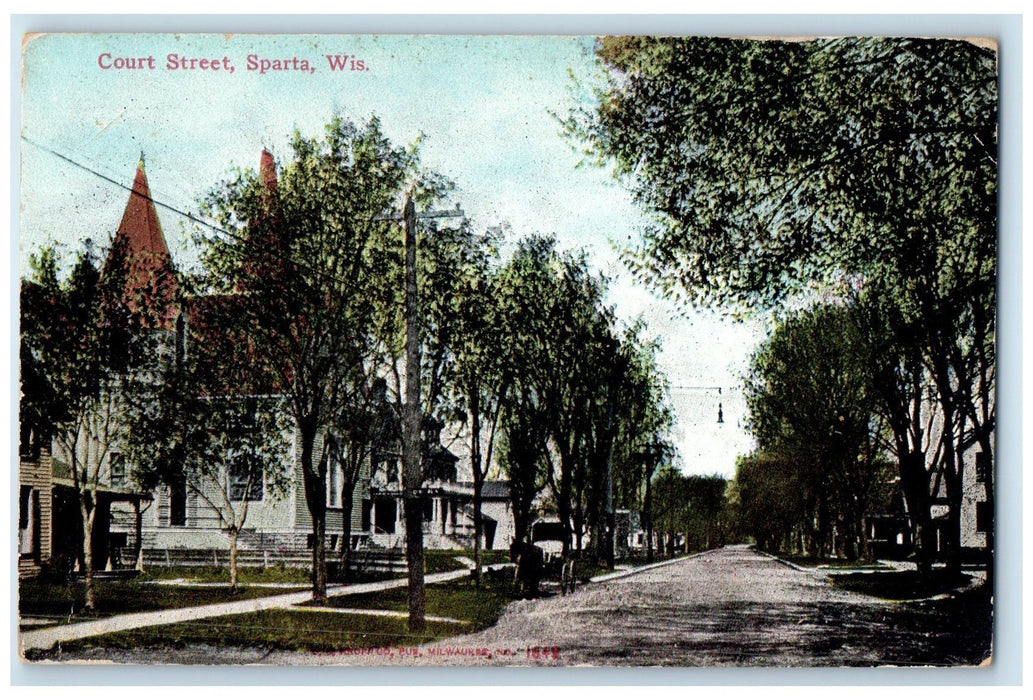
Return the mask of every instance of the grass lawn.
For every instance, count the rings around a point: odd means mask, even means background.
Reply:
[[[839,574],[829,575],[834,586],[889,600],[907,600],[924,598],[948,592],[966,585],[971,582],[971,577],[965,574],[951,574],[941,569],[936,569],[926,576],[922,576],[916,571],[903,571]]]
[[[474,554],[472,549],[457,549],[453,550],[428,550],[424,551],[425,574],[439,573],[466,568],[465,564],[460,563],[456,558],[461,556],[473,560]],[[481,565],[486,566],[508,562],[509,558],[508,552],[491,550],[487,551],[481,551]]]
[[[61,644],[65,652],[88,648],[123,649],[146,648],[178,648],[203,644],[219,647],[240,647],[279,650],[337,651],[349,649],[408,646],[414,646],[470,630],[469,626],[450,623],[428,622],[425,635],[413,635],[408,632],[406,619],[358,615],[292,608],[272,610],[200,620],[194,622],[157,626],[99,636]],[[36,655],[41,658],[48,656],[45,652]]]
[[[137,580],[164,580],[181,579],[198,582],[229,582],[229,568],[224,566],[211,566],[177,567],[149,567]],[[301,586],[310,585],[310,577],[308,569],[275,566],[267,568],[238,567],[238,580],[240,584],[259,583],[295,583]]]
[[[195,583],[229,583],[229,573],[227,568],[212,566],[192,567],[155,567],[147,570],[139,580],[165,581],[179,579]],[[311,586],[311,578],[309,568],[275,567],[264,568],[238,568],[238,580],[240,585],[257,584],[295,584],[300,587]],[[350,571],[344,579],[331,577],[330,583],[363,583],[390,579],[400,576],[389,572],[365,571],[354,572]],[[328,564],[332,562],[328,557]]]
[[[139,580],[127,581],[103,581],[95,583],[96,611],[91,615],[82,615],[85,598],[85,586],[81,581],[62,584],[25,581],[19,583],[19,617],[43,620],[52,620],[55,625],[118,614],[188,607],[275,595],[301,589],[277,589],[244,587],[231,594],[229,587],[194,587],[165,585]]]
[[[238,570],[238,580],[241,585],[256,584],[296,584],[300,587],[311,586],[311,573],[308,568],[271,567],[267,569],[255,568]],[[229,571],[223,567],[203,566],[201,567],[167,567],[150,569],[139,580],[167,580],[182,579],[189,582],[212,583],[229,583]],[[404,574],[381,571],[348,571],[344,577],[338,576],[331,569],[328,580],[330,584],[349,583],[366,583],[404,577]],[[460,569],[462,565],[449,558],[442,557],[437,571],[432,571],[428,568],[427,573]],[[446,559],[454,565],[446,565]],[[335,563],[328,559],[328,565]]]
[[[471,577],[426,586],[426,614],[430,616],[446,617],[470,623],[466,631],[482,629],[495,623],[508,603],[515,599],[511,574],[498,576],[484,576],[480,587],[474,585]],[[407,612],[407,588],[402,587],[368,594],[334,596],[329,599],[329,607],[389,610],[399,612]]]
[[[416,637],[408,634],[406,618],[332,612],[302,607],[264,611],[139,629],[62,644],[65,651],[90,647],[115,649],[181,647],[189,644],[291,650],[338,651],[347,649],[410,646],[494,625],[506,605],[514,598],[511,571],[484,575],[481,587],[475,587],[471,578],[427,586],[427,616],[454,618],[459,623],[428,621],[426,634]],[[93,617],[200,605],[267,596],[306,588],[309,574],[304,570],[278,569],[240,569],[241,590],[231,595],[227,586],[180,586],[157,583],[179,578],[206,583],[218,583],[228,580],[228,572],[216,567],[181,567],[150,569],[145,576],[131,581],[96,582],[97,611]],[[64,584],[21,582],[19,612],[23,618],[52,619],[54,624],[84,619],[81,613],[84,586],[80,583]],[[406,588],[402,587],[365,595],[338,596],[331,598],[330,607],[407,611]],[[463,568],[454,558],[473,554],[463,551],[427,551],[427,574]],[[298,583],[298,589],[249,587],[247,583]],[[509,560],[505,552],[484,552],[483,563],[488,564]]]
[[[446,617],[461,621],[457,623],[428,621],[426,634],[410,635],[405,617],[389,617],[335,612],[303,607],[263,611],[139,629],[64,643],[61,647],[66,651],[87,648],[127,649],[138,648],[180,648],[190,645],[202,645],[324,652],[363,648],[414,646],[442,638],[482,629],[495,623],[506,605],[513,599],[511,578],[505,575],[485,576],[482,587],[475,587],[470,578],[428,586],[426,612],[429,616]],[[406,589],[402,587],[374,593],[331,597],[329,607],[370,609],[403,612],[407,610]]]

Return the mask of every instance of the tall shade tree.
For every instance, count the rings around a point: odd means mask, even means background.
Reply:
[[[338,117],[328,124],[322,139],[294,134],[290,154],[274,182],[246,170],[211,191],[204,208],[222,230],[203,234],[203,261],[209,273],[208,291],[240,296],[235,322],[255,346],[254,359],[273,380],[276,393],[284,397],[297,431],[300,468],[313,537],[313,599],[326,600],[325,530],[326,526],[327,471],[331,450],[324,449],[337,424],[348,422],[348,411],[369,394],[370,360],[377,355],[376,325],[382,280],[377,278],[376,252],[388,246],[383,242],[398,235],[397,226],[383,215],[397,208],[401,194],[417,170],[416,151],[392,146],[382,133],[376,118],[360,128]]]
[[[135,397],[124,418],[128,426],[126,458],[133,467],[135,482],[148,490],[161,484],[193,495],[226,532],[229,548],[229,578],[232,591],[238,587],[238,541],[254,502],[275,502],[286,494],[292,479],[292,430],[282,398],[272,395],[270,377],[255,370],[254,348],[246,336],[238,335],[232,319],[240,296],[202,297],[186,298],[186,312],[175,341],[174,359],[148,374],[137,376],[131,387]]]
[[[864,523],[873,491],[883,477],[882,434],[885,423],[879,417],[873,385],[873,367],[853,317],[855,310],[844,306],[819,306],[795,313],[776,328],[771,338],[755,352],[746,386],[751,428],[762,453],[783,458],[780,464],[800,470],[795,483],[800,487],[806,512],[801,519],[813,524],[806,533],[810,554],[823,557],[834,553],[833,530],[845,533],[847,557],[853,559],[867,552]]]
[[[457,293],[447,299],[446,311],[453,319],[454,331],[451,335],[451,344],[455,359],[455,375],[452,392],[458,406],[464,409],[463,417],[469,441],[473,493],[472,502],[474,526],[474,578],[480,580],[482,540],[484,532],[482,504],[483,485],[493,461],[502,407],[511,381],[512,370],[503,363],[501,349],[505,343],[505,327],[496,301],[499,285],[496,242],[490,237],[468,255],[460,256],[456,270]]]
[[[551,259],[553,252],[551,239],[534,237],[521,240],[515,252],[499,272],[497,300],[501,328],[506,329],[504,343],[499,349],[502,365],[508,368],[511,384],[502,401],[500,418],[503,430],[499,462],[508,477],[514,516],[514,546],[529,542],[533,504],[551,476],[552,464],[549,443],[554,411],[542,386],[549,379],[553,330],[545,316],[555,288]]]
[[[612,459],[614,504],[618,508],[641,511],[647,538],[647,559],[651,561],[653,556],[652,507],[652,490],[653,476],[662,464],[669,464],[674,456],[674,448],[669,436],[674,422],[674,415],[668,398],[669,383],[665,375],[658,369],[656,358],[661,346],[657,340],[648,341],[641,338],[646,326],[639,320],[627,330],[622,338],[621,351],[626,359],[627,369],[620,385]]]
[[[600,40],[596,51],[605,74],[597,106],[571,116],[566,127],[596,158],[611,162],[655,220],[640,247],[626,254],[638,277],[687,302],[744,311],[770,308],[818,284],[875,284],[904,318],[915,341],[903,363],[917,368],[935,385],[937,418],[946,436],[939,449],[896,454],[903,481],[913,481],[922,469],[941,472],[949,499],[948,564],[959,566],[961,487],[967,449],[977,442],[989,463],[993,450],[997,160],[997,58],[995,48],[965,40],[848,38],[790,42],[722,39],[617,37]]]
[[[62,280],[59,260],[53,249],[46,249],[32,259],[32,278],[22,281],[20,342],[23,373],[22,421],[32,424],[40,439],[53,439],[56,459],[67,463],[76,494],[81,521],[82,557],[80,564],[85,577],[85,609],[95,609],[93,533],[101,488],[109,484],[114,453],[124,450],[129,435],[125,418],[134,398],[131,387],[136,378],[154,372],[169,356],[161,334],[147,329],[156,327],[157,316],[163,312],[150,303],[153,297],[140,288],[136,296],[125,296],[127,266],[111,264],[102,273],[90,248],[79,253],[70,273]],[[148,280],[150,288],[174,289],[171,269]],[[115,249],[109,259],[125,255],[125,250]]]
[[[553,238],[535,236],[521,241],[511,260],[500,270],[498,300],[503,328],[508,329],[504,355],[511,386],[503,406],[503,423],[506,427],[509,455],[514,449],[539,451],[537,460],[527,455],[526,468],[531,475],[544,463],[544,479],[552,493],[558,514],[576,549],[581,551],[585,534],[601,522],[604,486],[616,424],[614,413],[626,361],[621,354],[611,311],[603,305],[603,280],[591,274],[584,255],[557,251]],[[528,445],[515,445],[510,429],[518,429],[527,435],[534,434],[544,424],[545,442],[539,446],[537,438]],[[572,543],[564,542],[565,554]]]
[[[759,452],[737,458],[734,490],[737,496],[737,527],[744,535],[752,536],[760,549],[770,551],[803,551],[804,532],[813,526],[807,520],[807,510],[804,496],[807,486],[802,480],[804,472],[793,463],[791,455],[773,455]]]

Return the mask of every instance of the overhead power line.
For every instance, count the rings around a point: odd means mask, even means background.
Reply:
[[[63,154],[49,147],[39,143],[23,135],[21,139],[31,145],[95,176],[126,191],[134,192],[143,197],[143,193],[137,192],[132,186],[127,185]],[[232,237],[240,239],[234,234],[179,208],[149,196],[145,197],[156,205],[173,212],[203,226]]]
[[[54,149],[22,135],[21,139],[34,147],[119,188],[146,198],[152,203],[213,231],[224,235],[246,246],[252,246],[252,242],[237,233],[225,229],[173,205],[137,191],[132,187]],[[295,264],[303,271],[341,285],[346,289],[353,291],[357,288],[354,279],[345,279],[326,270],[316,267],[309,261],[301,260],[287,253],[284,258]],[[417,216],[417,218],[443,218],[465,215],[457,204],[455,209],[429,212]],[[383,215],[374,219],[367,219],[366,222],[375,221],[391,222],[399,220],[393,217]]]

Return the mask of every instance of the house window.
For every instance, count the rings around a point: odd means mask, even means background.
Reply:
[[[116,452],[111,454],[109,459],[110,469],[110,486],[117,488],[123,488],[126,484],[126,469],[124,455]]]
[[[27,486],[22,486],[19,503],[19,554],[39,556],[39,492]]]
[[[263,479],[261,474],[252,474],[250,484],[248,482],[248,471],[244,469],[230,471],[230,499],[233,501],[262,501],[264,496],[264,488]]]
[[[342,505],[341,500],[341,494],[339,474],[341,466],[332,461],[328,470],[328,495],[327,504],[331,507],[339,507]]]
[[[989,532],[993,526],[993,510],[989,502],[983,501],[976,504],[976,531],[984,533]]]
[[[979,483],[985,483],[990,473],[991,466],[989,454],[981,451],[976,454],[976,460],[975,464],[976,470],[976,481]]]
[[[186,526],[186,497],[187,493],[185,479],[173,482],[170,486],[169,526]]]

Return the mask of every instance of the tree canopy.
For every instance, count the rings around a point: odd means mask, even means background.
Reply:
[[[639,201],[657,217],[640,247],[626,256],[641,280],[695,303],[751,306],[777,302],[803,289],[814,280],[833,281],[843,274],[910,276],[916,249],[939,254],[941,281],[963,282],[989,263],[995,246],[997,114],[996,52],[988,48],[961,40],[847,38],[795,42],[694,38],[615,37],[601,40],[596,51],[607,78],[596,109],[570,116],[566,126],[598,159],[613,163]]]
[[[329,122],[321,139],[294,134],[292,153],[277,173],[242,171],[212,190],[206,201],[206,212],[221,228],[203,238],[207,292],[237,297],[232,329],[237,338],[253,347],[253,360],[268,377],[275,392],[284,397],[300,436],[300,459],[308,508],[313,524],[313,597],[325,598],[326,576],[324,541],[329,450],[324,449],[338,424],[347,423],[351,411],[369,397],[376,364],[387,352],[384,328],[390,326],[385,309],[391,309],[398,278],[386,273],[399,268],[392,255],[398,225],[390,220],[404,188],[420,184],[416,150],[394,147],[381,132],[376,118],[361,128],[339,118]]]

